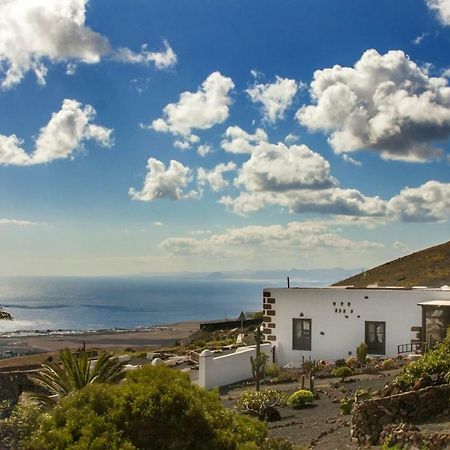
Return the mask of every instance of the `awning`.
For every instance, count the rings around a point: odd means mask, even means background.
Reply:
[[[450,307],[450,300],[433,300],[429,301],[418,303],[419,306],[429,306],[446,307]]]

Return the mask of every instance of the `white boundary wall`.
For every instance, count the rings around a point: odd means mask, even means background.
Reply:
[[[386,356],[397,356],[398,345],[410,343],[416,336],[411,327],[422,327],[422,311],[418,303],[433,300],[450,300],[450,290],[432,289],[348,289],[336,287],[328,288],[270,288],[264,289],[266,296],[264,300],[264,329],[265,339],[270,341],[275,348],[275,359],[278,364],[283,365],[290,363],[296,366],[300,365],[302,357],[320,360],[334,360],[356,355],[356,347],[365,340],[365,321],[381,321],[386,323]],[[293,350],[293,318],[312,319],[312,340],[311,351]]]
[[[199,379],[198,384],[207,389],[224,386],[234,383],[250,379],[252,378],[252,374],[250,356],[256,357],[256,346],[251,346],[247,347],[240,347],[233,353],[221,356],[216,356],[208,350],[204,350],[200,355],[199,360]],[[261,345],[261,352],[265,353],[268,357],[268,362],[270,362],[272,353],[271,344],[266,343]]]

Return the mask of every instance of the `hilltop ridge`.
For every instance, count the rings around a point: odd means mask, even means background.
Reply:
[[[334,286],[353,285],[354,287],[361,288],[376,284],[380,286],[397,286],[410,287],[415,286],[440,287],[444,285],[450,285],[450,241],[421,250],[388,262],[376,267],[345,279],[332,285]]]

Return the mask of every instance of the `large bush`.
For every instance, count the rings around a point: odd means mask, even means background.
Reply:
[[[119,450],[145,449],[150,450],[165,449],[172,450],[207,449],[230,450],[242,448],[257,448],[265,439],[267,432],[266,425],[239,415],[222,407],[217,393],[204,390],[191,384],[187,375],[160,366],[158,367],[147,367],[131,373],[122,385],[92,385],[71,394],[60,402],[50,414],[43,416],[41,425],[24,448],[32,450],[62,449]]]
[[[450,371],[450,344],[448,340],[446,342],[438,344],[433,349],[424,354],[423,356],[403,367],[400,375],[396,378],[396,382],[402,385],[410,385],[422,377],[423,374],[432,375],[444,375]]]

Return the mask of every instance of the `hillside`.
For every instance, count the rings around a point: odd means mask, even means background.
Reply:
[[[334,286],[351,285],[361,288],[373,284],[377,284],[380,286],[399,286],[410,287],[415,286],[440,287],[444,285],[450,285],[450,241],[445,243],[422,250],[386,263],[379,266],[346,279],[334,284]]]

